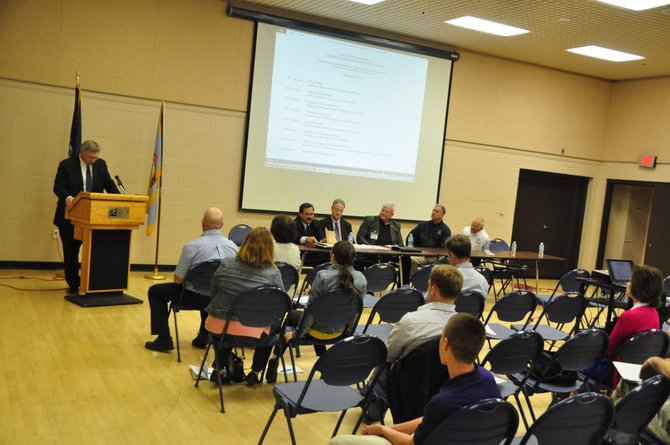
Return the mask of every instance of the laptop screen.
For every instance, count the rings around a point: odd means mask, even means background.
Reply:
[[[608,271],[612,282],[625,282],[629,281],[632,273],[634,263],[630,260],[623,260],[607,259],[606,262]]]

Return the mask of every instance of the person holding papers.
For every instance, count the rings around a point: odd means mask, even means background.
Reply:
[[[317,242],[325,240],[324,232],[314,220],[315,209],[313,205],[309,203],[304,203],[300,205],[298,215],[294,221],[296,225],[297,233],[293,243],[314,246]]]
[[[342,217],[345,207],[345,202],[341,199],[335,199],[331,206],[331,214],[320,220],[319,225],[321,229],[325,234],[328,231],[332,232],[333,238],[333,243],[339,241],[348,240],[349,234],[352,233],[352,225]],[[326,235],[327,242],[330,242],[328,238]]]

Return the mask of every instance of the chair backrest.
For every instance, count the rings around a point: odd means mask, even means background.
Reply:
[[[604,356],[607,350],[609,343],[609,337],[605,331],[598,329],[590,329],[579,332],[565,341],[552,357],[552,361],[558,363],[563,370],[570,371],[580,371],[585,369],[594,362]],[[547,366],[546,369],[551,369],[551,366]]]
[[[528,320],[537,306],[538,302],[535,294],[529,291],[520,290],[516,290],[507,294],[494,304],[486,320],[487,324],[494,312],[499,320],[507,322],[518,322],[525,319]]]
[[[584,313],[587,305],[585,298],[580,292],[565,292],[551,299],[544,309],[542,314],[538,319],[536,326],[540,324],[544,316],[549,322],[559,324],[569,323],[578,321]]]
[[[554,296],[560,286],[563,292],[579,292],[584,293],[585,284],[577,279],[590,278],[590,272],[584,269],[578,269],[574,269],[568,272],[561,277],[554,292]]]
[[[248,233],[252,230],[251,226],[244,224],[238,224],[230,228],[228,238],[238,246],[241,246]]]
[[[657,375],[644,381],[623,397],[615,406],[615,414],[614,429],[628,434],[635,435],[639,433],[653,418],[670,395],[670,380],[661,375]]]
[[[376,337],[364,334],[346,338],[338,342],[323,353],[314,365],[309,375],[310,381],[315,372],[319,372],[323,381],[329,385],[346,386],[357,384],[366,380],[373,370],[386,362],[387,350],[383,341]]]
[[[658,329],[651,329],[636,334],[627,339],[618,349],[616,355],[620,360],[629,363],[642,364],[647,359],[653,356],[664,356],[668,348],[670,340],[668,335],[665,331]]]
[[[485,308],[486,300],[482,294],[476,291],[466,291],[460,293],[455,302],[455,311],[468,313],[473,315],[476,317],[481,317]]]
[[[420,305],[426,304],[423,295],[417,290],[410,287],[403,287],[392,291],[382,296],[372,309],[368,318],[366,326],[372,323],[377,314],[381,321],[387,323],[397,323],[406,313],[416,311]]]
[[[210,287],[213,276],[221,263],[222,259],[216,259],[208,261],[201,262],[188,271],[187,275],[183,281],[190,283],[195,293],[208,296],[210,295]]]
[[[397,281],[397,273],[395,267],[389,263],[377,263],[365,268],[362,272],[367,281],[367,291],[371,293],[384,291]]]
[[[292,286],[297,286],[299,280],[299,276],[297,271],[294,266],[285,262],[275,262],[276,267],[279,269],[285,291],[288,293]]]
[[[308,270],[303,281],[299,294],[301,295],[308,290],[308,288],[312,285],[317,273],[326,268],[332,264],[329,262],[325,262],[315,266]]]
[[[506,251],[510,250],[510,248],[507,242],[502,239],[498,238],[496,238],[489,241],[489,249],[491,252]]]
[[[389,404],[394,423],[398,423],[412,420],[423,415],[423,411],[426,404],[430,399],[449,378],[447,367],[441,364],[438,347],[441,336],[437,336],[416,347],[404,357],[394,362],[389,370],[387,387]]]
[[[524,445],[528,443],[538,443],[542,445],[594,445],[599,444],[606,433],[612,421],[613,415],[613,404],[607,396],[596,393],[584,393],[563,400],[549,407],[529,428],[521,440],[519,445]]]
[[[493,271],[485,266],[483,265],[479,265],[474,268],[486,279],[486,280],[489,286],[493,285],[494,278]]]
[[[291,300],[286,292],[276,287],[263,286],[243,292],[236,297],[233,302],[229,313],[229,317],[235,316],[243,325],[253,327],[265,327],[280,324],[284,317],[289,311],[291,307]]]
[[[502,443],[507,443],[513,438],[518,426],[518,415],[516,409],[509,403],[501,399],[486,399],[475,404],[463,407],[446,418],[430,433],[424,442],[427,445],[459,445],[463,444],[474,445],[498,445]]]
[[[416,271],[410,278],[410,282],[411,286],[423,293],[428,290],[428,281],[433,267],[435,267],[435,264],[429,264],[423,266]]]
[[[311,318],[313,322],[312,326],[318,329],[323,328],[332,328],[339,329],[342,327],[346,327],[339,338],[345,338],[353,335],[357,323],[361,315],[363,307],[362,298],[358,295],[344,292],[340,289],[334,289],[314,298],[305,309],[299,325],[296,329],[297,332],[302,332],[302,322]]]
[[[507,338],[502,340],[491,349],[482,361],[482,366],[489,364],[489,368],[493,373],[509,375],[525,371],[532,360],[539,356],[543,349],[543,338],[539,333],[532,331],[520,331]]]

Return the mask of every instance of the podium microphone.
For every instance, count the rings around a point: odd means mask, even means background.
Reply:
[[[122,193],[123,194],[127,194],[125,187],[124,187],[120,178],[117,174],[115,177],[119,188]]]

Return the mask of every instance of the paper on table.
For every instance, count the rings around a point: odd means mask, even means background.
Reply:
[[[631,382],[642,382],[639,376],[642,365],[630,363],[614,361],[613,364],[617,371],[624,380]]]

